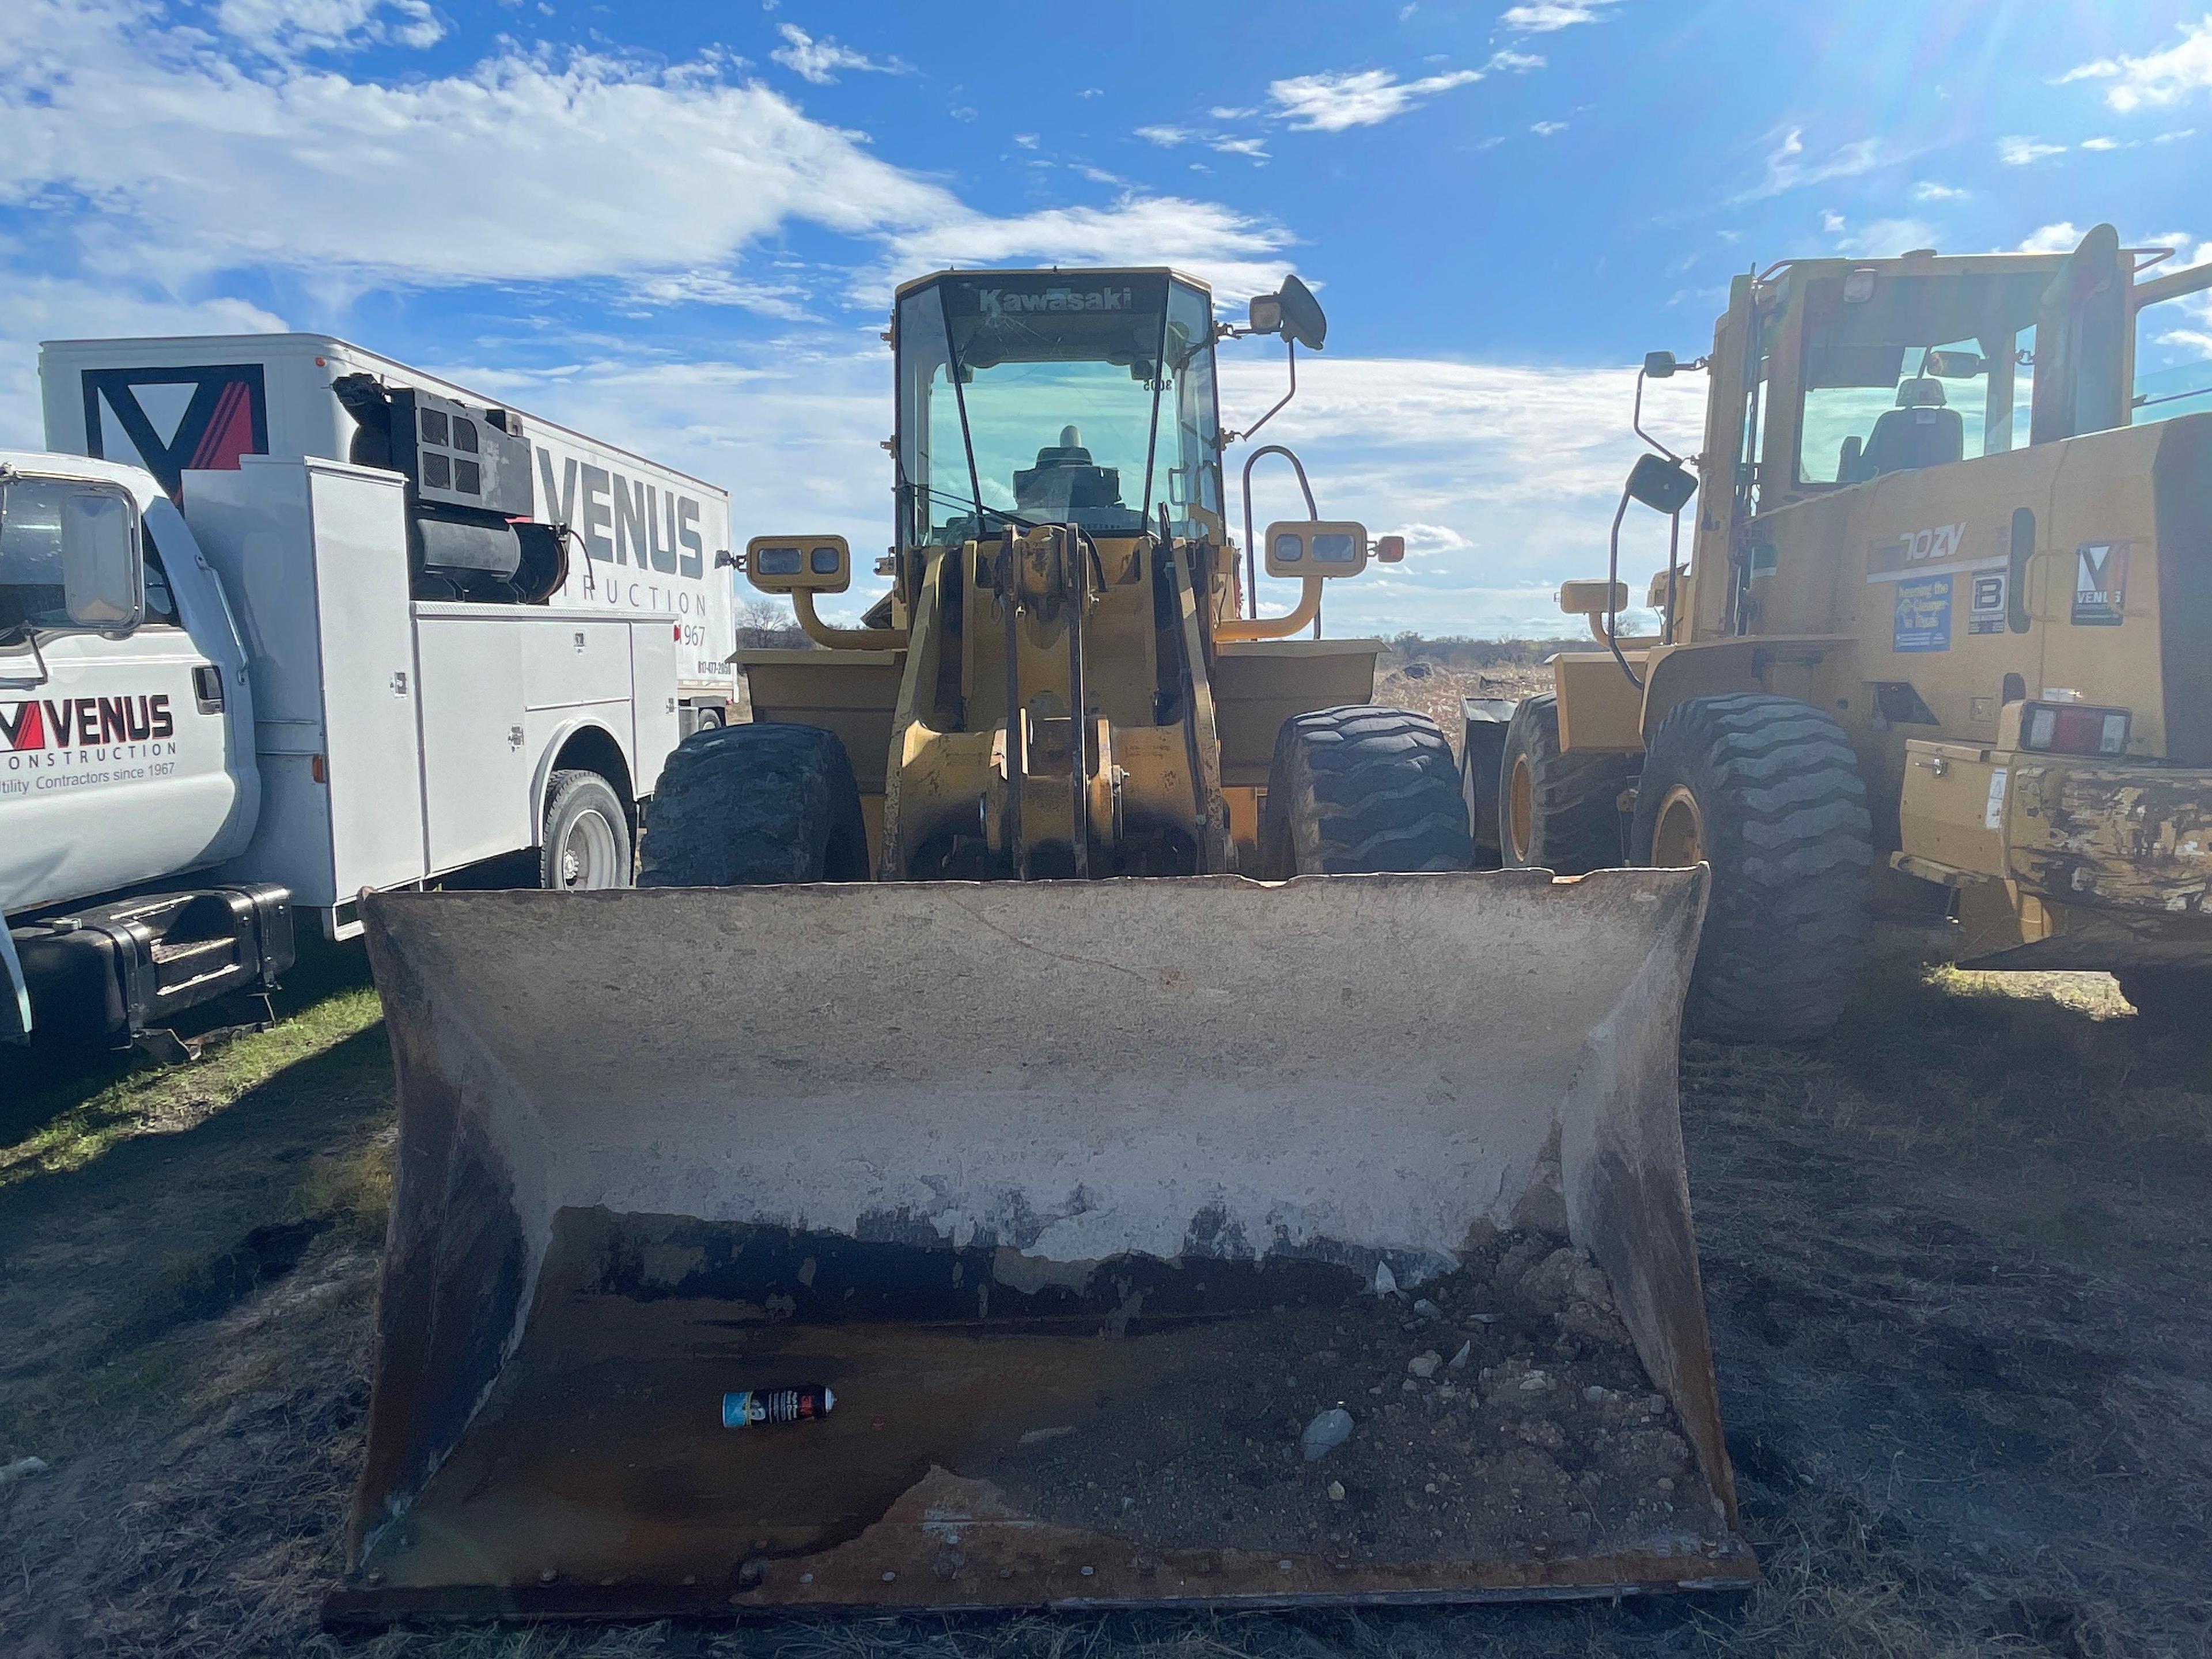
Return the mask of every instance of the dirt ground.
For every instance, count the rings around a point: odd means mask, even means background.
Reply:
[[[357,1654],[366,1658],[750,1655],[1443,1659],[1444,1656],[2212,1655],[2212,1091],[2203,1038],[2149,1034],[2100,975],[1990,978],[1889,969],[1828,1041],[1808,1051],[1692,1045],[1685,1053],[1685,1112],[1695,1206],[1732,1449],[1765,1583],[1749,1596],[1593,1605],[1288,1614],[1057,1616],[394,1632],[345,1644],[319,1631],[315,1607],[339,1566],[343,1510],[360,1454],[374,1256],[389,1176],[388,1063],[357,959],[340,953],[295,975],[293,1021],[180,1073],[0,1069],[0,1650],[15,1656]]]

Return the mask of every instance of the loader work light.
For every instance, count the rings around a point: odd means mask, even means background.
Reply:
[[[1271,576],[1334,578],[1357,574],[1364,568],[1370,550],[1365,526],[1353,521],[1285,521],[1269,525],[1265,538],[1267,571]]]
[[[848,544],[842,536],[769,536],[753,538],[749,543],[744,568],[753,586],[763,592],[783,594],[802,590],[842,593],[850,586],[850,556]]]

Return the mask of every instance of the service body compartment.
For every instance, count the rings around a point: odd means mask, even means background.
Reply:
[[[328,461],[286,462],[247,456],[237,471],[191,474],[188,523],[223,582],[245,636],[254,694],[256,757],[263,776],[263,807],[252,839],[228,870],[235,878],[280,882],[302,906],[329,909],[368,889],[410,884],[423,878],[422,780],[417,759],[417,678],[409,609],[404,483],[396,474]]]

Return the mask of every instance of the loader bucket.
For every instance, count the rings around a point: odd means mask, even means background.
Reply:
[[[1271,886],[1240,878],[380,896],[362,906],[397,1067],[401,1128],[364,1471],[354,1505],[348,1575],[325,1607],[336,1624],[427,1618],[722,1616],[749,1611],[1464,1601],[1744,1586],[1757,1571],[1736,1525],[1689,1211],[1676,1097],[1677,1027],[1706,890],[1704,869],[1315,877]],[[1504,1247],[1581,1261],[1515,1229],[1565,1232],[1607,1276],[1625,1336],[1589,1348],[1618,1384],[1562,1395],[1547,1427],[1517,1414],[1463,1433],[1505,1390],[1537,1391],[1577,1343],[1550,1329],[1507,1343],[1515,1304],[1465,1265]],[[1675,1449],[1679,1477],[1613,1507],[1575,1471],[1596,1444]],[[1308,1425],[1341,1396],[1352,1437],[1307,1456]],[[799,1420],[763,1422],[724,1399],[750,1392]]]

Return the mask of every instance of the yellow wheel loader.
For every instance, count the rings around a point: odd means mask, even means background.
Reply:
[[[1644,379],[1701,368],[1711,379],[1703,453],[1690,465],[1657,444],[1636,465],[1614,519],[1613,574],[1565,585],[1562,609],[1588,617],[1596,646],[1554,659],[1554,690],[1516,706],[1468,704],[1464,775],[1476,838],[1492,861],[1573,872],[1613,864],[1711,866],[1714,884],[1688,1012],[1691,1029],[1726,1039],[1796,1039],[1826,1030],[1847,995],[1875,913],[1954,921],[1957,957],[1975,968],[2109,969],[2144,1012],[2194,1013],[2212,1001],[2212,373],[2201,360],[2138,373],[2138,340],[2187,347],[2212,266],[2159,272],[2168,250],[2124,248],[2108,225],[2066,253],[1797,260],[1735,280],[1710,356],[1687,366],[1655,352],[1637,381],[1638,432]],[[1646,598],[1662,621],[1656,636],[1623,637],[1618,538],[1632,499],[1669,515],[1675,540]],[[1687,565],[1679,560],[1680,515],[1697,498]]]
[[[1677,1029],[1705,893],[1702,871],[1477,873],[1449,747],[1423,717],[1368,706],[1376,643],[1301,638],[1326,586],[1400,550],[1316,514],[1230,538],[1213,370],[1218,341],[1255,332],[1319,349],[1322,312],[1295,278],[1228,328],[1202,284],[1164,270],[945,272],[902,288],[892,319],[898,402],[889,592],[855,627],[830,626],[815,604],[852,581],[850,549],[835,535],[756,536],[738,558],[756,588],[789,595],[817,649],[741,653],[757,721],[688,738],[653,791],[638,890],[600,896],[386,893],[362,906],[396,1061],[402,1127],[366,1458],[337,1621],[412,1617],[726,1615],[751,1608],[1225,1604],[1583,1595],[1747,1583],[1702,1307],[1674,1097]],[[1271,621],[1249,602],[1257,570],[1301,581],[1301,604]]]

